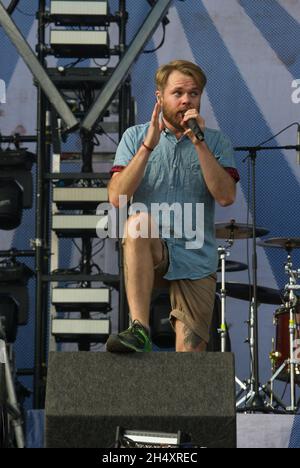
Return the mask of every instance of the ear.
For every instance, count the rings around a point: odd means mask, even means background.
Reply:
[[[156,91],[156,99],[158,103],[161,103],[161,93],[158,91]]]

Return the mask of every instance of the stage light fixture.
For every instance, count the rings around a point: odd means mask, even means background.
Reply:
[[[33,275],[32,270],[25,265],[17,262],[8,261],[0,263],[0,320],[1,328],[5,336],[5,340],[9,343],[14,343],[16,339],[18,327],[20,325],[26,325],[28,321],[29,298],[27,285],[28,281]]]
[[[94,30],[61,30],[53,29],[50,33],[50,41],[51,49],[54,53],[56,57],[69,58],[109,58],[110,54],[109,35],[107,30],[102,31]]]
[[[87,0],[83,2],[82,0],[76,0],[58,1],[54,0],[51,1],[50,10],[51,19],[53,19],[57,25],[74,26],[79,25],[77,24],[88,26],[103,26],[109,24],[109,16],[110,14],[108,0]]]
[[[20,149],[12,150],[8,149],[4,151],[0,149],[0,229],[5,230],[11,230],[17,228],[21,223],[23,209],[28,209],[32,208],[33,198],[33,182],[31,170],[36,157],[25,149]]]
[[[128,430],[118,426],[116,430],[116,438],[114,448],[173,448],[171,449],[180,448],[193,448],[191,435],[178,430],[177,433],[165,433],[157,431],[141,430]]]

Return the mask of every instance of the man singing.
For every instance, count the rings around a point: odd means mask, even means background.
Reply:
[[[224,207],[234,204],[236,193],[236,184],[239,180],[230,141],[221,132],[206,128],[204,119],[200,114],[201,97],[207,81],[204,72],[196,65],[190,62],[179,60],[160,67],[156,74],[157,100],[150,123],[129,128],[124,134],[116,154],[109,189],[109,201],[116,207],[120,207],[119,196],[125,195],[135,203],[143,203],[148,209],[128,217],[123,240],[126,290],[132,324],[130,328],[116,335],[111,335],[107,342],[107,351],[123,353],[152,351],[149,324],[149,319],[152,290],[163,282],[169,289],[171,307],[170,320],[176,334],[176,351],[181,352],[205,351],[209,338],[209,331],[214,307],[218,258],[214,224],[215,201]],[[170,207],[179,205],[182,209],[183,220],[174,215],[168,222],[170,235],[166,235],[165,216],[154,219],[150,212],[153,204],[163,204]],[[192,227],[202,231],[202,241],[191,242],[190,232],[180,228],[187,226],[186,213],[192,213]],[[150,236],[135,236],[136,226],[149,226]],[[203,223],[200,223],[196,214],[201,205],[204,209]],[[186,210],[187,206],[192,207],[192,211]]]

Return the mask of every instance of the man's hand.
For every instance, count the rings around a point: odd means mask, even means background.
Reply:
[[[184,134],[189,137],[193,144],[199,144],[199,140],[198,140],[193,132],[188,126],[188,121],[191,119],[195,119],[203,132],[205,131],[205,120],[201,117],[196,109],[191,109],[187,111],[183,117],[181,124],[183,128],[187,129],[186,130]]]
[[[162,131],[166,128],[163,121],[160,121],[161,105],[158,103],[156,103],[152,116],[150,126],[144,142],[146,146],[152,149],[153,149],[158,145]]]

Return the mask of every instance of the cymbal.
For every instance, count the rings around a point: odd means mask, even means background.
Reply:
[[[230,282],[226,282],[226,287],[227,295],[234,298],[250,302],[253,296],[253,285],[243,284]],[[277,305],[282,305],[282,301],[280,293],[278,290],[260,286],[258,286],[257,291],[258,303],[262,304]],[[217,283],[217,290],[221,290],[221,283]]]
[[[254,226],[235,222],[237,221],[233,220],[228,223],[218,223],[215,225],[216,229],[216,237],[219,239],[227,239],[232,238],[236,240],[248,239],[253,238],[253,227]],[[256,237],[262,237],[270,233],[266,228],[256,227]]]
[[[248,269],[248,265],[239,262],[226,260],[226,272],[230,273],[235,272],[245,271]],[[218,270],[216,271],[221,272],[221,262],[219,262]]]
[[[258,245],[267,248],[271,248],[284,249],[288,251],[289,251],[300,248],[300,238],[269,238],[271,239],[267,239],[263,242],[259,242]]]

